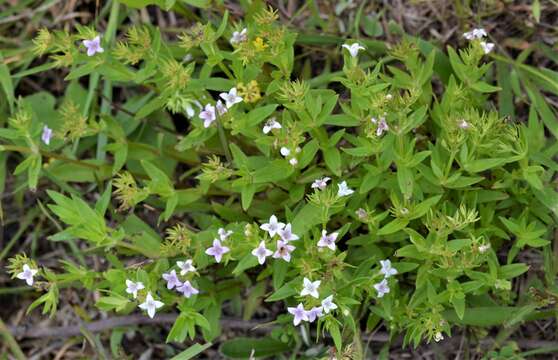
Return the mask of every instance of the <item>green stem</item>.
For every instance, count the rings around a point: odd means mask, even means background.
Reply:
[[[25,360],[26,358],[25,354],[23,352],[19,346],[16,340],[15,340],[3,321],[0,318],[0,333],[4,338],[6,342],[6,343],[11,350],[16,359],[21,360]]]
[[[225,131],[224,130],[220,121],[218,121],[218,129],[220,141],[227,160],[230,164],[232,162],[232,158],[228,144],[228,142]]]

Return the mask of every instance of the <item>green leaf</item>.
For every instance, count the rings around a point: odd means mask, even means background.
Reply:
[[[281,354],[292,349],[292,347],[288,344],[279,341],[269,337],[259,338],[246,338],[240,337],[235,339],[226,341],[221,345],[220,350],[221,354],[232,359],[247,359],[251,356],[253,350],[253,356],[257,358],[262,357],[267,357]]]
[[[198,355],[209,348],[214,344],[210,342],[203,345],[201,345],[197,343],[191,346],[187,349],[178,354],[170,359],[171,360],[187,360],[195,358]]]

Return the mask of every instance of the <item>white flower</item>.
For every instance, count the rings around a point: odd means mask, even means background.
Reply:
[[[459,124],[458,123],[459,128],[464,129],[468,129],[470,126],[470,124],[464,119],[463,118]]]
[[[313,282],[309,280],[306,276],[303,280],[303,288],[300,294],[300,296],[304,296],[309,295],[315,298],[319,298],[319,296],[318,289],[322,281],[318,280]]]
[[[219,228],[218,230],[218,234],[221,241],[226,241],[233,233],[233,231],[229,230],[228,231],[223,228]]]
[[[196,269],[193,265],[193,260],[189,259],[190,260],[182,261],[177,261],[177,265],[180,269],[180,275],[185,275],[190,272],[194,272],[197,270]]]
[[[314,307],[308,311],[307,312],[308,322],[313,322],[318,318],[323,316],[322,308],[321,306],[319,307]]]
[[[287,309],[290,314],[294,315],[293,323],[296,327],[302,321],[308,321],[308,316],[306,311],[305,311],[302,303],[299,303],[297,307],[288,307],[288,309]]]
[[[153,318],[156,312],[156,310],[164,306],[164,303],[160,301],[154,300],[151,294],[151,292],[148,292],[144,303],[140,304],[139,306],[142,310],[146,310],[150,318]]]
[[[387,99],[385,100],[389,100],[388,101],[393,99],[393,95],[391,94],[386,94],[385,98]]]
[[[273,252],[265,247],[265,241],[261,241],[258,247],[254,249],[251,253],[258,258],[258,261],[261,266],[265,263],[266,257],[270,256],[274,253]]]
[[[381,268],[380,273],[384,275],[385,278],[395,275],[398,273],[396,269],[391,267],[391,261],[388,259],[384,260],[380,260]]]
[[[244,28],[239,32],[237,31],[233,32],[233,34],[230,40],[230,43],[234,45],[243,42],[247,40],[247,30],[248,29]]]
[[[205,252],[207,255],[214,256],[216,262],[218,263],[221,261],[222,257],[224,254],[229,252],[230,250],[227,246],[222,246],[220,241],[218,239],[214,239],[213,242],[213,246],[207,249]]]
[[[434,337],[434,339],[437,343],[438,342],[444,339],[444,338],[441,332],[437,332]]]
[[[279,231],[278,233],[282,240],[286,243],[290,241],[294,241],[299,239],[299,236],[293,233],[292,234],[291,224],[289,223],[287,224],[286,224],[285,228]]]
[[[289,162],[292,166],[296,166],[298,164],[298,160],[295,158],[291,158],[289,161]]]
[[[328,235],[326,230],[322,230],[322,235],[320,239],[317,244],[318,247],[327,247],[332,250],[335,250],[336,247],[335,242],[337,238],[338,234],[337,232],[332,233]]]
[[[384,278],[381,282],[374,285],[374,287],[377,291],[378,293],[378,297],[381,298],[386,294],[390,292],[390,289],[388,285],[387,279]]]
[[[281,155],[285,157],[289,156],[291,152],[287,147],[281,147],[280,150]]]
[[[186,111],[186,116],[189,120],[191,118],[195,115],[195,111],[194,108],[192,104],[196,105],[199,109],[202,109],[202,107],[200,103],[196,100],[192,100],[194,101],[189,101],[185,103],[184,107],[185,113]]]
[[[126,284],[127,288],[126,289],[126,293],[131,294],[132,294],[133,298],[136,299],[138,291],[143,289],[145,288],[142,282],[134,282],[130,280],[126,279]]]
[[[487,36],[487,34],[485,30],[481,28],[477,28],[463,34],[463,35],[467,40],[482,39],[482,38]]]
[[[101,47],[100,42],[101,40],[99,35],[94,38],[90,40],[84,40],[83,42],[84,46],[87,48],[87,54],[88,56],[92,56],[96,54],[97,53],[103,53],[104,49]]]
[[[276,250],[274,254],[273,253],[273,258],[280,258],[286,261],[286,262],[290,262],[291,256],[290,254],[296,247],[287,243],[287,242],[280,240],[277,241]]]
[[[38,269],[32,269],[28,264],[24,264],[21,272],[16,275],[17,278],[26,281],[27,285],[32,286],[34,281],[34,276],[38,273]]]
[[[342,47],[348,50],[352,58],[357,57],[359,50],[364,50],[365,48],[358,43],[354,43],[350,45],[346,44],[343,44]]]
[[[226,103],[226,107],[229,108],[238,103],[243,101],[243,98],[237,95],[237,91],[236,87],[234,87],[230,89],[228,93],[224,92],[219,95],[225,102]]]
[[[178,278],[175,270],[170,271],[172,272],[162,274],[162,278],[166,281],[167,281],[167,289],[173,289],[174,287],[178,287],[182,285],[181,281]]]
[[[268,223],[265,223],[260,226],[261,229],[268,232],[270,236],[271,237],[272,237],[285,227],[285,224],[281,222],[278,222],[277,217],[273,214],[270,218]]]
[[[368,214],[366,210],[362,208],[360,208],[355,211],[355,214],[358,216],[359,220],[363,221],[367,219]]]
[[[338,185],[338,196],[341,197],[350,195],[354,193],[354,190],[350,189],[347,184],[346,181],[344,181],[339,184]]]
[[[215,107],[210,104],[206,104],[205,108],[204,110],[200,112],[199,117],[200,119],[204,120],[204,127],[207,128],[213,123],[216,119]]]
[[[327,184],[327,182],[331,179],[328,177],[322,177],[324,178],[317,179],[312,183],[311,188],[316,189],[324,190],[326,188]]]
[[[484,244],[480,246],[479,245],[479,249],[478,247],[480,253],[484,253],[489,250],[491,246],[489,245],[491,244]]]
[[[268,134],[272,129],[281,129],[282,127],[280,123],[276,121],[276,120],[274,117],[270,119],[264,124],[263,130],[262,130],[264,134]]]
[[[41,137],[42,141],[47,145],[51,144],[50,143],[50,141],[53,135],[53,131],[46,125],[44,125]]]
[[[216,102],[216,106],[217,114],[220,116],[224,115],[228,111],[227,107],[223,104],[221,100],[219,100]]]
[[[195,295],[199,293],[199,290],[195,288],[191,285],[190,281],[185,281],[181,286],[177,287],[177,291],[178,291],[183,294],[186,298],[189,298],[193,295]]]
[[[484,53],[487,54],[488,54],[494,49],[495,45],[496,44],[482,41],[481,43],[480,41],[480,45],[482,48]]]
[[[326,314],[333,310],[337,309],[337,305],[334,303],[333,302],[333,295],[331,295],[322,300],[321,305],[321,306]]]
[[[388,131],[389,129],[389,127],[384,117],[381,117],[378,124],[376,131],[376,136],[378,136],[378,137],[382,135],[384,131]]]

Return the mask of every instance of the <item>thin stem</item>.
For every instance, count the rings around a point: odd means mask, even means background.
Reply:
[[[227,160],[230,164],[232,162],[232,158],[228,144],[228,142],[225,131],[224,130],[220,121],[218,121],[218,129],[220,141]]]

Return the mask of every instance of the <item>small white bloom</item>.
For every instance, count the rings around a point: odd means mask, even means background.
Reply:
[[[271,237],[275,236],[277,233],[285,227],[285,224],[281,222],[278,222],[277,216],[273,215],[270,218],[268,223],[265,223],[260,226],[261,229],[268,232],[270,236]]]
[[[273,258],[280,258],[286,261],[286,262],[290,262],[291,256],[291,252],[295,250],[296,247],[287,243],[287,242],[280,240],[277,241],[276,250],[274,254],[273,253]]]
[[[332,250],[334,251],[336,248],[335,242],[337,238],[338,234],[337,232],[332,233],[328,235],[326,230],[322,230],[322,235],[320,239],[317,244],[318,247],[327,247]]]
[[[388,284],[387,279],[384,278],[381,282],[374,285],[374,287],[378,293],[378,297],[381,298],[386,294],[390,292],[390,289]]]
[[[180,269],[180,275],[184,275],[183,276],[190,272],[194,272],[197,270],[196,269],[193,265],[193,260],[189,259],[190,260],[182,261],[177,261],[177,265]]]
[[[206,254],[214,257],[216,262],[219,264],[224,254],[229,252],[230,250],[227,246],[222,246],[220,241],[218,239],[214,239],[213,242],[213,246],[209,248],[205,251]]]
[[[391,94],[386,94],[386,100],[388,100],[388,101],[393,99],[393,95]]]
[[[311,309],[307,311],[308,322],[313,322],[318,318],[323,316],[323,310],[321,306],[319,307],[314,307]]]
[[[126,284],[127,288],[126,289],[126,293],[131,294],[132,294],[133,298],[136,299],[138,291],[143,289],[145,288],[142,282],[134,282],[130,280],[126,279]]]
[[[233,34],[230,40],[230,43],[234,45],[238,44],[247,40],[247,30],[248,29],[244,28],[239,32],[237,31],[233,32]]]
[[[480,253],[484,253],[489,250],[491,246],[489,245],[491,244],[484,244],[480,246],[479,245],[479,249],[478,247]]]
[[[298,160],[295,158],[291,158],[289,161],[289,162],[292,166],[296,166],[298,164]]]
[[[204,120],[204,127],[207,128],[216,120],[216,116],[215,107],[210,104],[206,104],[205,108],[204,110],[200,112],[199,117],[200,119]]]
[[[24,264],[22,270],[22,272],[18,273],[16,276],[18,279],[25,280],[28,286],[32,286],[34,281],[34,276],[38,273],[38,269],[32,269],[28,264]]]
[[[175,270],[173,270],[168,273],[166,273],[162,274],[162,278],[166,281],[167,281],[167,289],[173,289],[174,287],[178,287],[182,285],[181,281],[178,278]]]
[[[261,241],[258,247],[254,249],[251,253],[258,258],[258,261],[261,266],[265,263],[266,257],[270,256],[274,253],[273,252],[265,247],[265,241]]]
[[[338,185],[338,196],[341,197],[350,195],[354,193],[354,190],[350,189],[347,184],[346,181],[344,181],[339,184]]]
[[[333,302],[333,295],[331,295],[322,300],[321,305],[321,306],[326,314],[333,310],[337,309],[338,308],[336,304],[334,303]]]
[[[434,337],[434,339],[437,343],[438,342],[444,339],[443,334],[441,332],[437,332]]]
[[[281,155],[285,157],[289,156],[291,152],[287,147],[281,147],[280,150]]]
[[[348,50],[352,58],[357,57],[359,50],[364,50],[365,48],[358,43],[354,43],[350,45],[346,44],[343,44],[342,47]]]
[[[327,182],[331,179],[328,177],[322,177],[324,178],[317,179],[312,183],[311,188],[316,189],[324,190],[326,188],[327,184]]]
[[[186,117],[189,119],[193,117],[195,114],[195,110],[193,106],[194,105],[195,105],[200,109],[202,109],[202,107],[200,103],[196,100],[193,100],[186,102],[184,106],[184,109],[186,113]]]
[[[460,127],[458,128],[464,129],[468,129],[470,126],[470,124],[464,119],[462,119],[458,126]]]
[[[50,143],[50,141],[53,135],[53,131],[46,125],[44,125],[41,137],[42,141],[47,145],[51,144]]]
[[[199,290],[195,288],[191,285],[190,281],[185,281],[181,286],[177,287],[177,291],[183,294],[186,298],[190,298],[193,295],[195,295],[199,293]]]
[[[220,116],[224,115],[228,111],[227,107],[223,104],[221,100],[219,100],[216,102],[216,106],[217,114]]]
[[[387,132],[389,129],[389,127],[384,117],[381,117],[378,124],[376,131],[376,136],[381,136],[385,130]]]
[[[303,288],[300,294],[300,296],[304,296],[309,295],[315,298],[319,298],[319,296],[318,289],[322,281],[318,280],[313,282],[309,280],[306,276],[303,280]]]
[[[355,211],[355,214],[358,216],[359,220],[363,221],[367,219],[368,215],[367,211],[365,209],[361,208],[360,208]]]
[[[304,308],[302,303],[299,303],[297,307],[288,307],[288,312],[294,316],[293,322],[294,326],[297,326],[302,321],[308,321],[308,317],[307,313]]]
[[[153,318],[156,312],[156,310],[164,306],[164,303],[160,301],[154,300],[154,299],[151,294],[151,292],[148,292],[144,303],[140,304],[139,307],[143,310],[147,311],[149,318]]]
[[[398,273],[396,269],[391,266],[391,261],[388,259],[384,260],[380,260],[381,268],[380,273],[384,275],[385,278],[395,275]]]
[[[487,54],[488,54],[494,49],[495,45],[496,44],[482,41],[480,44],[482,48],[484,53]]]
[[[302,150],[298,145],[295,149],[296,154],[297,153],[300,153]]]
[[[219,95],[225,102],[226,103],[226,107],[229,108],[238,103],[243,101],[242,97],[238,96],[236,87],[234,87],[230,89],[228,93],[224,92]]]
[[[264,134],[268,134],[272,129],[281,129],[282,127],[280,123],[276,121],[276,120],[274,117],[270,119],[264,124],[263,130],[262,130]]]
[[[294,241],[299,239],[299,236],[293,233],[292,232],[291,225],[289,222],[285,227],[285,228],[281,230],[280,229],[278,233],[282,240],[286,243],[290,241]]]
[[[90,40],[84,40],[83,42],[84,46],[87,48],[87,54],[88,56],[92,56],[96,54],[97,53],[103,53],[104,49],[101,47],[100,42],[101,40],[99,35],[94,38]]]
[[[221,241],[226,241],[233,233],[233,231],[229,230],[228,231],[223,228],[219,228],[218,230],[218,234]]]
[[[477,28],[463,34],[463,35],[467,40],[482,39],[482,38],[487,36],[487,34],[485,30],[481,28]]]

